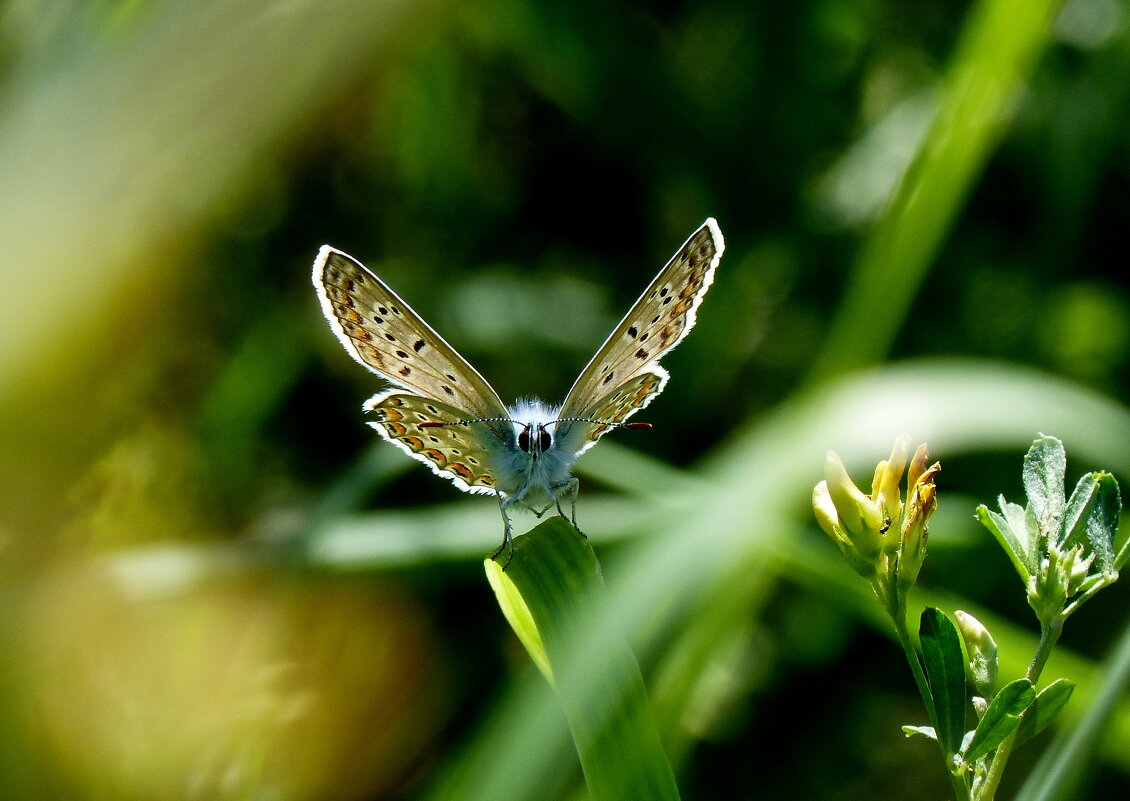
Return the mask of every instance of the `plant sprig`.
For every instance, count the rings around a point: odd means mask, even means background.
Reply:
[[[1113,583],[1130,553],[1128,542],[1115,550],[1121,502],[1117,480],[1100,470],[1083,476],[1068,499],[1065,492],[1066,454],[1060,440],[1043,434],[1034,441],[1025,458],[1022,473],[1028,502],[1025,508],[999,497],[999,513],[980,505],[976,515],[1005,549],[1025,586],[1028,602],[1040,623],[1041,637],[1025,675],[1000,685],[996,643],[988,630],[972,615],[958,610],[952,619],[939,609],[927,608],[921,616],[917,645],[911,638],[906,618],[906,598],[925,556],[928,520],[937,507],[934,479],[941,464],[927,466],[926,446],[919,447],[909,465],[905,502],[900,487],[910,439],[898,439],[890,457],[877,466],[870,496],[852,484],[838,456],[830,452],[825,465],[825,479],[814,489],[813,506],[818,521],[856,572],[867,579],[893,624],[919,688],[931,725],[904,725],[905,734],[925,736],[938,742],[956,798],[960,801],[992,801],[1012,750],[1049,725],[1068,702],[1075,685],[1060,678],[1037,691],[1041,673],[1068,617],[1099,590]],[[976,714],[972,729],[966,725],[970,705]]]

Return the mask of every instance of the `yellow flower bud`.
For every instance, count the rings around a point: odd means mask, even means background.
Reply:
[[[934,477],[941,467],[938,462],[926,468],[927,452],[925,444],[919,447],[910,463],[908,492],[904,503],[900,480],[907,469],[910,439],[904,435],[896,439],[889,458],[878,463],[874,472],[871,496],[865,495],[852,481],[839,457],[833,452],[828,453],[824,467],[825,479],[814,488],[812,503],[817,521],[835,543],[851,566],[864,577],[872,578],[881,573],[886,579],[885,586],[905,592],[916,578],[925,555],[928,520],[937,507]]]
[[[827,481],[820,481],[813,490],[812,501],[815,517],[822,528],[833,541],[851,567],[863,577],[870,579],[877,572],[874,558],[862,554],[854,544],[852,538],[842,525],[836,506],[829,491]]]
[[[942,467],[937,461],[927,469],[925,463],[928,457],[926,446],[922,445],[918,449],[909,469],[907,500],[901,532],[897,567],[899,583],[904,590],[909,588],[916,580],[925,557],[928,535],[928,521],[937,507],[935,477]]]

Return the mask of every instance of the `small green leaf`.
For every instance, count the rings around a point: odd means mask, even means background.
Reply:
[[[1003,495],[998,495],[998,501],[1001,512],[1015,535],[1024,545],[1023,551],[1027,565],[1035,565],[1036,537],[1039,530],[1034,518],[1029,509],[1018,504],[1007,502]]]
[[[1022,713],[1035,701],[1037,695],[1030,681],[1026,679],[1019,679],[1007,685],[998,692],[981,718],[963,755],[964,763],[971,763],[995,749],[1020,725]]]
[[[1087,474],[1081,478],[1068,504],[1068,512],[1065,522],[1065,548],[1080,544],[1088,545],[1087,552],[1095,555],[1095,565],[1102,574],[1116,572],[1114,546],[1121,510],[1121,500],[1117,481],[1109,474],[1101,471]]]
[[[1095,501],[1089,508],[1089,513],[1085,519],[1087,537],[1090,543],[1092,552],[1095,556],[1095,566],[1105,574],[1117,571],[1115,563],[1114,544],[1118,529],[1122,505],[1118,483],[1113,476],[1105,472],[1099,472],[1097,476],[1098,488]]]
[[[962,736],[965,730],[966,694],[965,660],[962,651],[960,637],[954,623],[942,612],[935,608],[927,608],[922,613],[919,635],[929,688],[933,699],[935,718],[934,723],[939,743],[947,757],[952,757],[960,752]]]
[[[1065,549],[1085,541],[1086,529],[1085,519],[1089,510],[1094,504],[1098,489],[1098,473],[1088,473],[1079,480],[1067,503],[1063,525],[1063,538],[1060,544]]]
[[[1018,732],[1016,743],[1018,745],[1026,741],[1040,732],[1058,715],[1071,696],[1075,687],[1074,683],[1065,679],[1057,679],[1037,693],[1036,697],[1023,719]]]
[[[1022,477],[1030,508],[1038,521],[1041,531],[1052,537],[1057,536],[1062,524],[1065,506],[1064,476],[1066,469],[1066,456],[1062,443],[1054,437],[1042,435],[1033,442],[1024,459]]]
[[[1026,526],[1023,525],[1023,509],[1016,507],[1020,512],[1021,523],[1019,531],[1010,519],[989,509],[983,504],[977,508],[978,519],[996,538],[1013,563],[1023,582],[1027,583],[1029,577],[1035,568],[1030,556],[1030,551]],[[1006,503],[1002,495],[1000,502],[1002,510],[1011,505]]]
[[[901,727],[903,732],[908,738],[914,736],[922,736],[932,740],[937,741],[936,733],[934,728],[929,726],[921,726],[905,725]]]

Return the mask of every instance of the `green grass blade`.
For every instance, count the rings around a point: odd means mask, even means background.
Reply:
[[[634,798],[662,801],[679,798],[672,771],[663,748],[637,662],[626,642],[608,643],[585,670],[577,670],[576,650],[585,633],[584,623],[608,604],[597,560],[588,543],[563,519],[555,516],[515,541],[513,556],[505,572],[492,560],[486,560],[486,572],[509,621],[539,667],[554,682],[575,742],[591,799],[601,801]]]

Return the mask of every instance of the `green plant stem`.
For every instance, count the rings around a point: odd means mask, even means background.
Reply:
[[[996,750],[984,783],[978,794],[978,801],[992,801],[1016,741],[1020,727],[1004,740]],[[1040,639],[1025,677],[1035,686],[1044,667],[1062,631],[1063,618],[1061,617],[1049,625],[1042,624]]]

